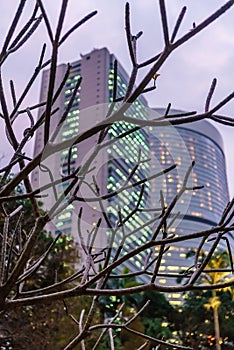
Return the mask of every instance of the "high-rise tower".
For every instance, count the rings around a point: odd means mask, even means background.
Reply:
[[[190,177],[190,186],[204,186],[204,188],[194,191],[189,191],[180,197],[173,213],[177,215],[177,218],[168,229],[168,232],[173,235],[182,236],[205,230],[217,225],[221,217],[223,211],[229,199],[226,172],[225,160],[222,137],[218,131],[210,122],[204,120],[199,122],[183,124],[175,127],[168,123],[167,127],[151,131],[149,140],[150,144],[150,151],[153,164],[151,169],[158,168],[162,168],[171,164],[176,163],[178,167],[171,172],[151,183],[151,204],[153,207],[158,205],[158,188],[162,189],[167,206],[178,193],[181,188],[184,176],[192,160],[196,162]],[[193,239],[171,245],[170,249],[165,253],[161,265],[159,283],[171,285],[176,284],[176,279],[172,277],[191,266],[191,260],[186,258],[188,252],[196,248],[201,240]],[[172,303],[176,304],[180,302],[181,295],[177,293],[171,293],[168,297]],[[223,239],[220,244],[219,249],[227,249],[226,243]],[[156,107],[155,111],[160,115],[164,115],[164,110]],[[209,249],[210,242],[206,242],[203,246],[203,250]],[[171,114],[177,114],[182,112],[177,110],[171,110]],[[232,242],[233,237],[229,237]]]
[[[120,211],[124,220],[134,209],[139,198],[140,186],[122,191],[117,191],[125,183],[130,183],[147,177],[149,170],[149,164],[143,160],[148,158],[149,152],[148,134],[146,130],[140,129],[129,135],[116,141],[99,151],[91,163],[96,168],[86,176],[82,191],[80,195],[84,197],[95,197],[91,184],[95,175],[99,188],[99,192],[103,195],[115,191],[119,192],[116,196],[112,196],[102,203],[97,200],[89,202],[74,202],[70,204],[60,213],[55,217],[50,225],[50,230],[55,233],[61,232],[73,236],[77,241],[78,219],[80,207],[82,207],[82,225],[81,230],[85,240],[89,241],[90,232],[94,232],[101,217],[102,221],[94,245],[98,249],[107,246],[114,234],[116,249],[123,243],[125,251],[135,248],[136,244],[146,243],[149,233],[149,228],[139,228],[151,216],[146,212],[137,213],[128,218],[125,224],[124,242],[122,228],[116,227],[116,223],[119,219]],[[105,114],[112,99],[112,95],[114,79],[114,55],[109,53],[107,48],[93,50],[89,54],[81,55],[81,59],[71,64],[71,70],[60,95],[53,108],[59,110],[51,117],[52,123],[51,128],[52,132],[70,100],[74,88],[78,79],[82,76],[82,82],[76,97],[66,119],[63,124],[56,140],[61,141],[69,140],[78,134],[87,130],[105,118]],[[94,135],[77,146],[70,144],[70,150],[66,149],[48,158],[41,168],[34,171],[32,179],[34,188],[42,184],[51,181],[47,169],[51,172],[54,179],[58,179],[76,169],[85,162],[94,150],[98,136]],[[118,62],[117,87],[117,97],[124,96],[128,82],[128,75]],[[147,103],[144,97],[140,97],[129,109],[129,113],[137,118],[146,119],[145,110]],[[134,127],[124,122],[116,122],[109,130],[105,140],[112,140],[121,133]],[[47,93],[50,70],[48,70],[43,72],[41,88],[40,102],[45,101]],[[43,201],[49,210],[55,203],[54,188],[46,191]],[[58,87],[66,73],[66,65],[62,64],[57,67],[55,91]],[[43,128],[40,128],[37,133],[35,143],[35,155],[43,148]],[[134,269],[135,265],[141,266],[141,255],[128,264],[129,269]],[[148,193],[148,186],[147,184],[141,201],[141,207],[146,204]],[[69,184],[62,182],[55,187],[58,194]],[[130,177],[130,173],[140,158],[140,164]],[[104,219],[103,212],[107,214],[108,220]],[[135,232],[132,236],[127,235],[131,232]],[[70,160],[68,166],[68,153]],[[41,109],[40,114],[44,111]]]

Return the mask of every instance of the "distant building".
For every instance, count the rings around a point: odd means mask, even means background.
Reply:
[[[112,100],[115,55],[109,53],[107,48],[93,50],[89,54],[81,55],[81,59],[71,64],[71,70],[65,85],[53,108],[60,108],[52,117],[52,131],[64,112],[68,103],[77,80],[82,76],[82,84],[58,136],[56,141],[65,141],[95,125],[105,117],[109,104]],[[100,216],[102,221],[95,240],[94,247],[98,249],[105,247],[111,242],[113,233],[117,231],[115,242],[115,252],[122,243],[125,250],[132,250],[135,246],[147,242],[150,232],[148,227],[137,229],[151,217],[148,212],[136,213],[126,222],[124,233],[121,227],[115,227],[121,213],[123,220],[131,213],[137,203],[140,186],[127,190],[107,199],[102,209],[98,201],[85,203],[85,202],[69,204],[64,210],[55,217],[49,227],[52,232],[57,233],[61,232],[73,236],[75,240],[79,241],[77,230],[78,215],[81,205],[83,209],[81,230],[86,244],[90,241],[89,232],[95,231]],[[128,181],[129,174],[139,158],[139,150],[141,150],[141,160],[148,158],[149,150],[148,135],[147,130],[140,129],[100,151],[93,161],[91,167],[95,165],[96,169],[84,178],[86,182],[93,183],[92,175],[95,174],[99,187],[100,195],[116,191],[126,182],[136,181],[148,176],[149,170],[149,163],[141,163],[132,178]],[[98,140],[96,135],[78,145],[71,148],[70,172],[74,171],[87,157]],[[69,148],[54,155],[42,163],[49,168],[54,178],[61,178],[61,174],[66,175],[68,171],[68,156]],[[128,82],[128,75],[118,61],[117,98],[124,95]],[[145,107],[148,103],[142,95],[129,109],[129,113],[134,113],[135,117],[145,119]],[[50,181],[49,173],[42,168],[33,172],[32,181],[35,189],[39,185]],[[110,140],[133,127],[126,123],[117,123],[109,129],[106,140]],[[45,70],[43,74],[41,86],[40,103],[46,100],[49,78],[49,70]],[[43,147],[43,128],[40,128],[36,135],[34,154],[38,154]],[[55,90],[58,88],[66,72],[66,65],[62,64],[57,67],[56,83]],[[54,204],[56,200],[52,189],[46,191],[47,197],[43,198],[46,207],[50,209]],[[127,264],[128,269],[142,266],[142,255]],[[91,189],[83,184],[82,197],[96,197]],[[145,189],[141,203],[141,207],[145,205],[148,198],[148,184]],[[55,188],[58,192],[67,187],[68,183],[61,183]],[[102,213],[103,209],[107,214],[108,218],[107,223]],[[122,241],[124,234],[127,237]],[[129,232],[135,232],[131,236]]]
[[[150,151],[153,164],[152,169],[161,167],[164,168],[176,162],[178,168],[165,175],[163,179],[159,179],[151,183],[151,195],[152,207],[158,206],[158,188],[162,188],[167,205],[171,202],[181,189],[183,178],[192,160],[196,162],[190,177],[189,186],[204,186],[204,188],[194,191],[189,191],[180,198],[176,207],[173,213],[178,215],[177,219],[168,229],[169,234],[181,236],[186,235],[205,230],[217,225],[221,217],[221,215],[229,199],[223,143],[221,135],[215,127],[207,121],[203,120],[198,122],[179,125],[175,127],[169,125],[164,128],[157,128],[157,133],[152,130],[150,133]],[[176,283],[176,279],[172,276],[177,274],[183,269],[187,269],[191,264],[191,260],[186,258],[187,253],[198,246],[198,242],[202,240],[188,240],[174,244],[170,248],[164,255],[160,271],[162,275],[157,282],[163,284],[172,285]],[[181,295],[177,293],[167,295],[171,302],[175,304],[179,303]],[[219,248],[223,249],[227,249],[226,241],[222,241]],[[161,115],[165,114],[163,109],[156,108],[155,111]],[[181,111],[175,110],[171,110],[171,114],[181,113]],[[203,247],[204,250],[208,249],[210,244],[206,243]],[[165,277],[164,274],[170,274],[171,278]],[[231,241],[233,241],[232,237],[228,236]]]

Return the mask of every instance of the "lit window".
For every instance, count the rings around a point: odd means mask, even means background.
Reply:
[[[166,279],[160,279],[159,282],[160,283],[162,284],[166,284]]]

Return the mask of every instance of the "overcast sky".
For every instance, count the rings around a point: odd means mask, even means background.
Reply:
[[[174,108],[203,111],[207,92],[214,76],[218,79],[218,84],[214,99],[214,103],[220,100],[233,91],[234,79],[234,7],[212,25],[196,37],[173,53],[161,69],[157,84],[158,88],[146,96],[151,107],[165,107],[170,101]],[[72,24],[83,16],[94,10],[98,10],[98,14],[94,17],[70,37],[62,48],[59,57],[59,62],[71,62],[79,58],[81,53],[87,53],[95,48],[107,47],[109,51],[114,53],[128,72],[131,67],[126,41],[124,25],[124,13],[125,1],[121,0],[70,0],[64,30],[70,28]],[[132,31],[137,34],[141,29],[144,33],[139,41],[138,50],[139,61],[149,58],[162,50],[162,34],[158,4],[158,0],[130,0]],[[25,46],[14,56],[10,57],[3,71],[3,79],[7,82],[12,78],[15,82],[18,95],[34,70],[43,43],[48,41],[47,35],[42,22],[40,28]],[[188,12],[178,35],[182,35],[191,29],[194,21],[197,25],[226,1],[214,0],[167,0],[167,5],[170,30],[173,26],[180,10],[186,4]],[[232,154],[234,150],[233,141],[234,130],[225,127],[217,126],[223,135],[228,168],[229,186],[231,194],[234,195],[234,183],[232,179],[234,172],[234,162]],[[2,42],[19,1],[15,0],[2,0],[0,4],[1,21],[0,26],[0,42]],[[60,1],[45,1],[49,16],[55,27]],[[37,102],[39,97],[40,78],[28,98],[28,103]],[[21,24],[25,22],[31,12],[31,5],[35,2],[31,0],[27,2]],[[224,115],[233,116],[234,106],[234,100],[221,111]],[[2,142],[1,148],[5,154],[9,155],[10,151]],[[48,58],[50,51],[49,46],[47,52]],[[142,71],[138,79],[144,75]]]

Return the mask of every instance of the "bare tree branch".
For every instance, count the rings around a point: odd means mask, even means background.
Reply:
[[[234,99],[234,92],[230,92],[211,107],[211,102],[217,83],[214,78],[207,94],[204,114],[193,111],[173,113],[170,102],[165,109],[164,115],[148,120],[139,114],[132,113],[132,105],[142,95],[156,89],[156,79],[161,68],[174,51],[203,31],[234,5],[234,0],[229,0],[210,16],[177,39],[186,11],[186,6],[181,9],[171,34],[169,28],[169,18],[164,0],[158,1],[164,42],[162,50],[138,64],[137,41],[143,33],[132,34],[129,2],[125,7],[125,27],[128,50],[132,68],[123,90],[118,79],[121,72],[116,60],[112,64],[110,77],[112,90],[111,103],[98,122],[70,138],[60,141],[60,136],[64,124],[69,119],[86,77],[78,78],[71,86],[65,108],[57,107],[57,103],[66,87],[73,67],[69,65],[58,84],[57,79],[59,53],[62,45],[74,31],[96,15],[98,11],[93,11],[75,23],[64,33],[64,26],[69,0],[62,0],[56,25],[54,30],[43,0],[37,0],[28,18],[19,30],[18,28],[27,1],[21,0],[5,38],[0,56],[0,90],[1,116],[8,140],[13,149],[10,161],[0,169],[0,217],[2,225],[0,236],[0,312],[63,300],[66,315],[75,324],[77,331],[64,349],[73,349],[78,345],[84,350],[88,347],[90,333],[95,334],[94,350],[99,348],[106,334],[111,348],[115,350],[115,337],[119,330],[140,338],[142,343],[137,350],[144,349],[151,343],[158,348],[163,347],[181,349],[191,349],[190,347],[161,340],[134,329],[133,323],[139,319],[146,309],[148,302],[133,314],[125,319],[123,303],[106,321],[105,314],[100,324],[94,320],[102,297],[122,297],[148,291],[169,293],[207,290],[234,287],[232,246],[230,237],[234,230],[234,198],[227,204],[218,223],[206,229],[181,234],[176,225],[177,219],[182,220],[185,213],[176,206],[186,193],[201,190],[203,186],[189,184],[195,162],[190,165],[174,195],[168,200],[162,189],[158,189],[158,202],[152,206],[148,204],[151,182],[176,171],[178,166],[169,162],[157,170],[151,171],[149,153],[138,148],[134,138],[152,128],[159,132],[165,126],[175,126],[206,119],[225,125],[234,126],[234,118],[216,113]],[[64,219],[68,208],[78,212],[73,235],[79,243],[82,256],[81,263],[74,262],[74,266],[61,281],[57,275],[47,284],[33,287],[29,283],[40,271],[55,251],[62,234],[58,234],[36,257],[33,253],[41,234],[53,220],[60,220],[59,225],[68,225]],[[20,93],[14,79],[10,80],[10,103],[7,92],[8,88],[3,81],[6,60],[22,49],[36,31],[43,18],[48,35],[51,57],[45,61],[46,45],[43,44],[37,67]],[[98,174],[98,162],[102,152],[112,152],[118,143],[133,140],[134,152],[129,151],[129,166],[115,188],[103,187]],[[193,259],[187,270],[169,272],[161,269],[165,257],[174,245],[189,244],[196,239],[197,245]],[[46,96],[40,103],[26,103],[32,87],[44,67],[49,67],[49,81]],[[92,296],[91,307],[83,307],[78,316],[69,312],[65,299],[83,296]],[[225,267],[209,269],[209,263],[220,245],[225,245],[228,263]],[[26,149],[32,137],[41,130],[44,138],[44,146],[36,156],[31,156]],[[86,141],[92,141],[94,147],[87,157],[75,163],[73,157],[76,148]],[[48,164],[44,165],[51,155],[62,156],[66,163],[61,169],[60,175],[55,175]],[[32,189],[31,175],[34,170],[47,174],[47,182]],[[226,274],[223,280],[212,285],[201,283],[201,277],[206,273],[209,279],[213,272]],[[171,280],[180,277],[187,279],[184,285],[162,284],[159,277]],[[15,131],[19,116],[28,122],[21,137]],[[53,201],[48,210],[38,201],[48,197],[51,192]],[[134,260],[139,263],[136,269],[125,272],[122,268],[131,265]],[[108,232],[108,240],[99,247],[99,236]],[[92,228],[82,225],[93,212]],[[121,174],[121,164],[116,161],[115,170]],[[31,218],[25,217],[27,205],[32,213]],[[10,175],[16,165],[20,168],[14,176]],[[117,132],[112,134],[112,126],[118,126]],[[144,73],[142,80],[138,83],[138,75]],[[115,206],[112,214],[110,207],[113,201]],[[136,279],[136,283],[128,283],[129,279]],[[143,167],[150,171],[141,174]],[[34,116],[39,108],[37,122]],[[207,243],[209,247],[201,258]],[[123,205],[118,201],[123,198]],[[137,279],[145,281],[140,284]]]

